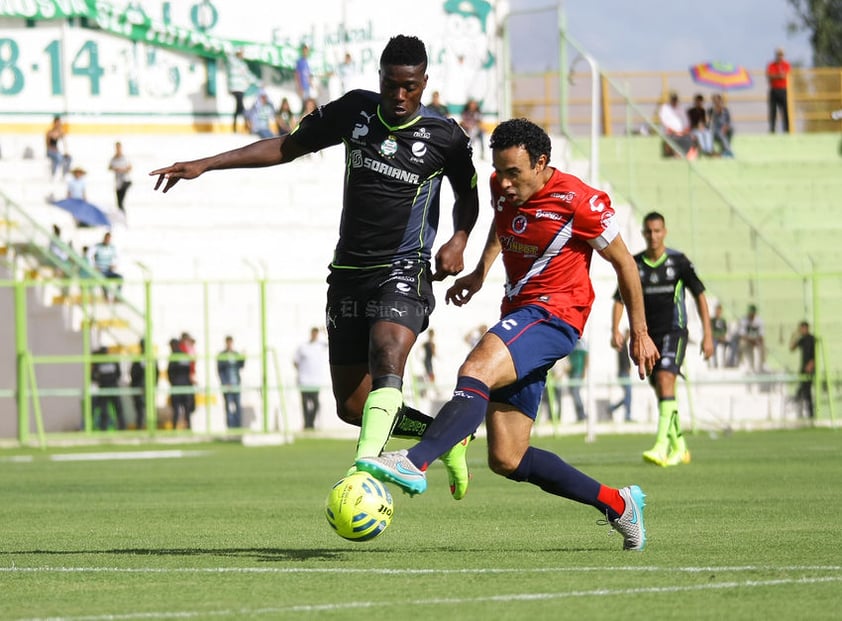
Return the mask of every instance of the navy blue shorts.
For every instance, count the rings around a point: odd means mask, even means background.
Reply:
[[[435,307],[430,267],[426,262],[405,260],[389,266],[366,269],[352,269],[332,268],[327,280],[328,286],[326,316],[330,363],[337,365],[363,364],[368,362],[370,329],[377,321],[386,321],[400,324],[412,330],[416,336],[427,328],[430,315]]]
[[[526,306],[507,315],[488,331],[501,338],[507,347],[512,358],[517,375],[517,379],[515,383],[491,392],[489,401],[510,404],[535,421],[544,389],[547,372],[557,361],[568,356],[579,339],[579,335],[575,328],[538,306]]]

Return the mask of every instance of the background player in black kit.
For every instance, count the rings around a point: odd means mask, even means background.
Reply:
[[[662,466],[671,466],[690,462],[690,454],[680,429],[679,416],[675,392],[676,377],[681,372],[688,336],[685,288],[694,296],[703,331],[701,350],[706,360],[713,355],[714,349],[708,305],[704,293],[705,288],[698,276],[692,263],[683,253],[665,246],[666,229],[664,217],[660,213],[652,212],[644,216],[642,233],[647,243],[646,250],[635,255],[643,290],[646,319],[649,333],[661,355],[650,378],[658,399],[659,417],[656,441],[653,448],[643,453],[644,460]],[[624,336],[619,324],[623,313],[623,303],[618,290],[615,294],[612,315],[614,347],[622,347]]]
[[[432,282],[462,271],[464,249],[478,214],[477,176],[468,139],[457,123],[423,107],[420,102],[427,83],[427,53],[423,42],[416,37],[400,35],[391,38],[380,58],[380,93],[356,89],[308,114],[291,134],[264,140],[199,160],[178,163],[150,172],[158,177],[155,188],[166,192],[181,179],[192,179],[210,170],[269,166],[288,163],[303,155],[343,142],[346,172],[340,233],[329,272],[326,314],[333,391],[340,419],[362,427],[355,458],[378,455],[391,434],[420,438],[432,418],[403,405],[402,385],[405,363],[418,334],[425,329],[434,306]],[[435,273],[430,265],[439,216],[439,197],[443,176],[448,178],[454,192],[453,235],[435,255]],[[460,499],[467,490],[466,440],[443,456],[454,498]]]

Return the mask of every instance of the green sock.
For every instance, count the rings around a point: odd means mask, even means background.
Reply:
[[[680,425],[678,411],[676,410],[671,417],[668,435],[669,438],[670,448],[677,451],[682,452],[686,449],[686,444],[680,429]]]
[[[673,414],[677,417],[677,402],[673,397],[659,401],[659,413],[658,426],[655,447],[666,449],[669,443],[669,434],[672,427]]]
[[[379,455],[389,438],[398,412],[403,402],[402,390],[390,387],[383,387],[370,392],[364,406],[361,430],[356,452],[355,459]]]

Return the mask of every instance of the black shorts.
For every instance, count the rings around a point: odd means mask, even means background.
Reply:
[[[688,336],[687,330],[676,330],[664,333],[656,333],[650,335],[653,341],[658,348],[660,355],[659,359],[655,366],[653,374],[650,377],[650,382],[654,382],[654,373],[660,371],[665,371],[677,375],[681,375],[681,365],[683,364]]]
[[[385,321],[396,323],[408,328],[418,335],[426,329],[435,304],[432,287],[430,265],[425,262],[405,260],[383,268],[353,269],[331,267],[327,281],[328,285],[326,316],[330,363],[337,365],[368,363],[370,329],[376,322]]]

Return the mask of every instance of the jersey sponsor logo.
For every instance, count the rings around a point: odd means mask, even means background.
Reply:
[[[537,210],[535,216],[537,218],[546,218],[559,221],[563,220],[563,215],[558,213],[549,211],[541,210]]]
[[[497,200],[496,205],[496,209],[499,213],[500,212],[502,211],[506,200],[504,196],[500,196]]]
[[[521,234],[526,230],[527,226],[527,220],[525,216],[519,214],[513,219],[512,224],[512,228],[516,234]]]
[[[361,152],[358,151],[351,154],[351,165],[355,168],[365,168],[382,175],[396,180],[415,185],[419,185],[420,179],[419,174],[410,172],[390,165],[384,162],[363,156]]]
[[[397,152],[398,148],[397,140],[394,135],[389,135],[381,144],[379,150],[380,154],[385,157],[389,158],[393,158]]]
[[[576,195],[575,192],[564,192],[562,193],[554,192],[549,195],[553,198],[556,198],[562,201],[569,203],[573,201]]]
[[[528,256],[537,256],[539,249],[537,245],[525,244],[512,236],[502,236],[500,239],[500,243],[504,250],[521,254]]]
[[[432,137],[430,133],[425,127],[420,127],[415,130],[413,134],[413,138],[419,138],[428,140]]]
[[[600,223],[603,229],[608,229],[612,222],[615,214],[614,214],[613,210],[605,210],[601,215],[600,219]]]
[[[427,150],[427,145],[422,142],[416,142],[412,144],[411,150],[413,154],[416,158],[422,158],[426,154]]]

